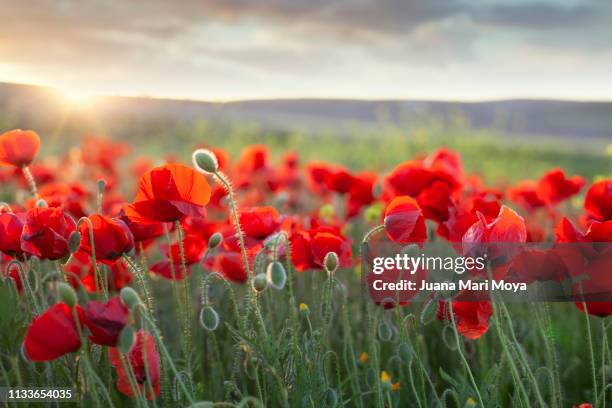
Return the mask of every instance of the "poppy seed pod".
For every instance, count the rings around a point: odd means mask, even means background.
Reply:
[[[207,149],[198,149],[194,151],[192,157],[195,167],[207,173],[217,173],[219,167],[217,158],[215,154],[211,151]]]
[[[134,338],[135,330],[130,326],[126,326],[121,332],[118,341],[117,346],[122,353],[127,354],[132,348],[134,344]]]
[[[218,247],[222,242],[223,241],[223,237],[221,233],[217,232],[215,232],[215,233],[211,235],[208,241],[208,248],[210,249],[214,249]]]
[[[324,266],[327,272],[331,274],[335,273],[338,268],[339,264],[339,262],[338,255],[334,252],[329,252],[325,255],[324,260]]]
[[[74,290],[71,286],[64,282],[60,282],[57,287],[59,300],[67,305],[72,309],[77,303],[77,296]]]
[[[70,234],[68,244],[71,255],[72,254],[76,253],[79,249],[81,242],[81,234],[77,231],[75,231]]]
[[[267,279],[269,284],[276,289],[283,289],[285,285],[287,280],[287,276],[286,271],[282,263],[278,262],[279,261],[274,261],[269,264],[267,268]]]
[[[259,274],[254,277],[253,282],[253,289],[258,292],[261,292],[266,289],[268,283],[267,276],[264,274]]]
[[[220,321],[219,315],[213,307],[209,306],[206,306],[201,309],[199,319],[201,325],[205,330],[210,331],[214,331],[218,328]]]
[[[134,289],[130,287],[123,287],[120,292],[120,296],[121,300],[126,307],[131,311],[135,310],[136,307],[141,303],[140,299],[138,295]]]

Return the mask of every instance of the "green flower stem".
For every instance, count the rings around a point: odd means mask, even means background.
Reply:
[[[191,405],[196,404],[191,394],[188,390],[182,379],[180,374],[176,368],[174,364],[173,360],[166,347],[162,341],[161,336],[156,326],[155,326],[147,312],[146,308],[142,308],[141,314],[150,326],[152,330],[154,336],[159,346],[162,353],[174,375],[179,386],[179,387]]]
[[[37,186],[34,178],[28,166],[23,166],[22,168],[23,174],[30,188],[31,193],[38,201],[39,197]]]
[[[93,229],[92,221],[87,217],[83,217],[78,220],[76,228],[78,231],[83,223],[86,223],[88,227],[88,231],[91,249],[91,257],[92,265],[94,272],[94,277],[95,289],[97,293],[101,287],[105,299],[108,300],[108,292],[107,279],[101,276],[97,263]]]
[[[461,343],[460,338],[454,316],[452,302],[450,299],[446,301],[449,306],[449,310],[455,338],[457,350],[465,367],[467,374],[477,396],[480,406],[484,408],[485,406],[477,384],[470,368],[470,366],[463,352]]]
[[[189,375],[191,378],[191,359],[187,353],[191,350],[191,324],[192,320],[191,315],[189,281],[189,273],[187,265],[183,240],[184,236],[180,220],[175,223],[181,261],[183,279],[182,280],[183,297],[182,301],[183,305],[182,311],[183,327],[184,332],[183,333],[186,353],[185,356]]]

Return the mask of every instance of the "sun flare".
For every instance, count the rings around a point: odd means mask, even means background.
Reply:
[[[97,97],[97,95],[91,92],[86,91],[81,89],[75,89],[63,88],[57,90],[59,95],[67,104],[72,105],[79,105],[81,106],[88,105],[94,102]]]

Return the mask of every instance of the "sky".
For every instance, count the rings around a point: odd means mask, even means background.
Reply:
[[[104,94],[218,100],[307,97],[378,99],[483,100],[511,98],[555,98],[589,100],[612,100],[612,0],[195,0],[0,0],[0,81],[48,85],[76,95]]]

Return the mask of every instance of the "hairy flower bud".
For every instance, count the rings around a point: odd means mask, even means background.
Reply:
[[[327,272],[331,274],[333,274],[338,268],[339,264],[339,260],[338,255],[334,252],[329,252],[325,255],[324,260],[324,266]]]
[[[117,346],[122,353],[127,354],[131,350],[134,343],[134,335],[135,333],[133,327],[128,325],[120,333]]]
[[[122,288],[120,292],[120,297],[123,304],[131,311],[135,310],[136,307],[141,303],[140,299],[138,295],[134,289],[126,286],[127,287]]]
[[[74,290],[71,286],[64,282],[60,282],[57,287],[59,300],[67,305],[72,309],[77,303],[77,296]]]
[[[253,289],[258,292],[261,292],[266,289],[268,283],[266,274],[257,274],[253,279]]]
[[[216,173],[218,170],[218,161],[215,154],[211,151],[207,149],[198,149],[193,152],[192,159],[195,167],[207,173]]]
[[[208,241],[208,248],[210,249],[214,249],[218,247],[222,242],[223,241],[223,237],[221,233],[217,232],[215,232],[215,233],[211,235]]]
[[[79,249],[81,242],[81,234],[77,231],[75,231],[70,234],[68,244],[71,255],[72,254],[76,253]]]
[[[38,199],[36,203],[36,207],[39,208],[47,208],[48,206],[47,202],[43,199]]]
[[[98,194],[103,194],[106,188],[106,181],[103,179],[99,179],[97,183],[98,189]]]
[[[287,274],[283,264],[277,261],[274,261],[269,264],[267,268],[267,279],[269,284],[276,289],[283,289],[286,283],[287,279]]]
[[[205,330],[210,331],[214,331],[218,328],[220,321],[219,315],[213,307],[209,306],[206,306],[201,309],[199,319],[201,325]]]

